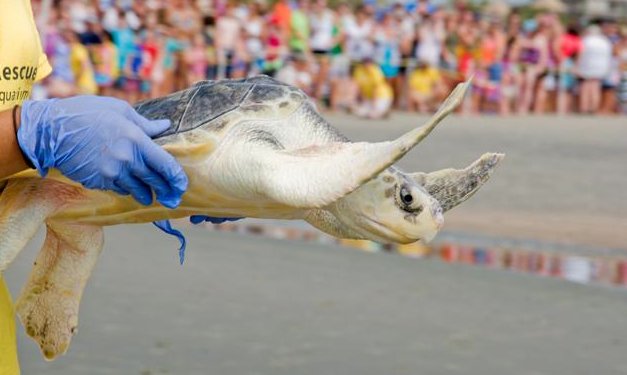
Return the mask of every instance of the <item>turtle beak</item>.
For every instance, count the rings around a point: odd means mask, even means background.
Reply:
[[[436,202],[432,207],[430,211],[431,221],[429,225],[422,236],[422,241],[429,244],[442,228],[444,223],[444,219],[442,207]]]

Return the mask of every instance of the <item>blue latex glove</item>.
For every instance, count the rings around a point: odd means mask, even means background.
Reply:
[[[194,215],[190,216],[190,222],[195,225],[204,222],[209,222],[213,224],[220,224],[229,221],[236,221],[241,219],[243,218],[221,218],[202,215]]]
[[[175,159],[150,139],[169,128],[170,120],[151,121],[141,116],[126,102],[114,98],[93,96],[78,96],[73,98],[23,102],[21,113],[21,123],[17,135],[19,144],[25,155],[43,177],[50,167],[54,167],[67,177],[91,189],[111,190],[123,195],[131,194],[141,204],[147,205],[152,203],[152,189],[160,203],[169,208],[177,207],[188,184],[187,176]]]
[[[179,250],[179,259],[181,266],[184,262],[186,246],[186,241],[185,237],[182,232],[172,227],[169,220],[154,221],[153,224],[166,233],[176,237],[179,241],[180,245]],[[210,222],[214,224],[220,224],[227,221],[235,221],[243,218],[221,218],[202,215],[191,215],[190,218],[190,222],[194,224],[198,224],[205,221]]]

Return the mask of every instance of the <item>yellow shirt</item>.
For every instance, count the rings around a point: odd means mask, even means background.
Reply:
[[[96,95],[98,88],[94,77],[94,73],[89,59],[89,52],[85,46],[77,42],[71,44],[70,61],[72,70],[76,78],[78,89],[80,94],[87,94]]]
[[[42,50],[31,7],[30,0],[0,0],[0,110],[6,110],[21,102],[29,97],[33,83],[49,74],[52,70]],[[10,295],[1,274],[0,277],[0,375],[15,375],[20,373],[17,358],[14,317]]]
[[[409,85],[412,91],[419,93],[419,94],[428,95],[432,94],[434,86],[439,82],[442,78],[437,68],[431,67],[426,67],[428,68],[416,69],[410,76],[409,81]]]
[[[393,91],[391,87],[387,82],[380,67],[373,63],[368,64],[361,64],[356,67],[353,74],[353,79],[359,88],[361,95],[366,99],[372,100],[381,99],[389,99],[393,98]]]

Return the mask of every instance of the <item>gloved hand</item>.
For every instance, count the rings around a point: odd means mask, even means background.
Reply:
[[[202,215],[193,215],[191,216],[190,217],[190,222],[195,225],[204,222],[209,222],[213,224],[220,224],[229,221],[236,221],[244,218],[221,218]]]
[[[184,171],[172,156],[149,139],[168,129],[170,120],[150,121],[140,115],[126,102],[114,98],[93,96],[78,96],[73,98],[23,102],[21,113],[21,123],[17,133],[18,142],[24,154],[43,177],[50,167],[54,167],[67,177],[91,189],[111,190],[123,195],[131,194],[137,201],[145,205],[152,204],[152,188],[155,192],[157,200],[166,207],[173,208],[180,204],[182,195],[187,188],[188,180]]]

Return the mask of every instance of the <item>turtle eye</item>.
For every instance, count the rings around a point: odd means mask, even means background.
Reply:
[[[411,205],[411,204],[413,201],[413,197],[409,191],[405,188],[402,188],[400,194],[402,202],[407,205]]]
[[[397,202],[400,208],[407,212],[416,214],[421,212],[423,209],[422,204],[415,208],[415,199],[412,194],[410,189],[404,186],[402,186],[398,192]]]

